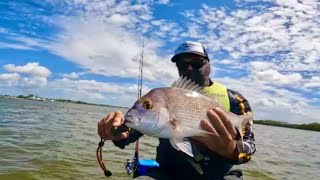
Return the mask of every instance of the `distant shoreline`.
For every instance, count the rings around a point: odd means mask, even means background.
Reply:
[[[53,102],[59,102],[75,104],[79,104],[90,105],[99,106],[110,107],[119,108],[128,109],[128,107],[116,106],[112,105],[100,104],[90,103],[79,101],[75,101],[64,99],[58,99],[42,98],[34,96],[21,96],[23,95],[16,96],[0,95],[0,100],[1,98],[8,99],[26,100],[35,101]]]
[[[320,132],[320,124],[315,122],[314,123],[304,124],[291,124],[284,122],[275,121],[271,120],[254,120],[254,123],[257,124],[273,126],[289,128],[298,129],[314,131],[316,131]]]

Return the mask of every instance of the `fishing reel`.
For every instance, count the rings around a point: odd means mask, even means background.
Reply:
[[[127,160],[125,164],[124,162],[124,165],[128,175],[129,175],[136,171],[137,167],[137,164],[135,156],[132,160],[128,159]]]

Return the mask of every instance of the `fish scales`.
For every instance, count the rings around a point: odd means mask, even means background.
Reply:
[[[214,107],[218,107],[222,109],[224,109],[224,108],[212,99],[207,97],[200,94],[193,93],[193,95],[190,94],[190,91],[184,89],[176,88],[167,88],[169,89],[164,89],[165,93],[168,98],[169,102],[168,103],[168,109],[172,112],[170,112],[177,121],[181,121],[182,124],[189,127],[194,127],[198,128],[200,124],[195,122],[199,122],[204,119],[208,119],[206,114],[207,110],[211,109]]]

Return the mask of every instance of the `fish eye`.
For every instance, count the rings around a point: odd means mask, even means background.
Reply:
[[[149,110],[147,109],[152,109],[153,107],[153,106],[150,100],[146,100],[143,104],[143,106],[142,104],[143,108]]]

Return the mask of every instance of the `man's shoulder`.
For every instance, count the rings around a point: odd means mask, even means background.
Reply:
[[[237,91],[231,89],[227,89],[228,94],[230,103],[231,111],[235,113],[236,114],[244,114],[246,112],[252,111],[252,110],[248,101],[242,94]]]
[[[236,98],[238,97],[242,99],[245,99],[245,97],[239,92],[232,89],[227,88],[227,91],[229,95],[229,97]]]

